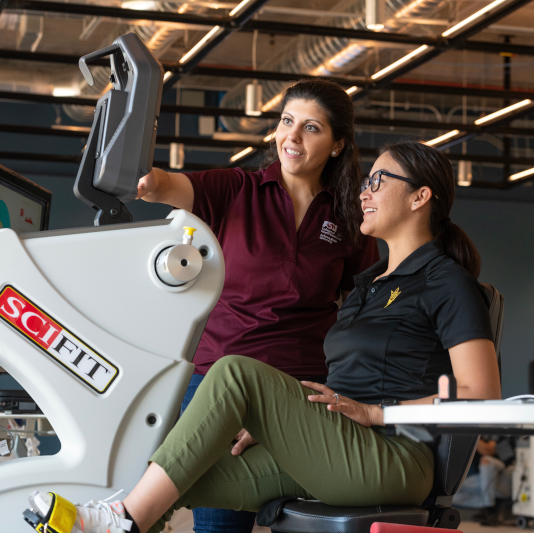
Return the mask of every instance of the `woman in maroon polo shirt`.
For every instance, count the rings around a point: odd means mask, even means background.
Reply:
[[[252,173],[238,168],[191,173],[168,173],[157,168],[140,180],[138,197],[150,202],[159,202],[185,209],[198,216],[210,226],[221,244],[226,264],[226,277],[222,295],[211,313],[194,359],[195,371],[182,406],[186,407],[209,368],[224,355],[237,354],[254,357],[297,378],[323,383],[327,372],[323,347],[324,337],[336,320],[336,300],[346,297],[354,286],[353,277],[376,262],[379,257],[375,240],[360,235],[361,211],[358,201],[361,175],[354,135],[354,115],[352,101],[338,84],[322,80],[304,80],[287,89],[282,100],[282,111],[272,150],[273,164]],[[254,513],[212,509],[194,509],[196,533],[210,532],[249,533],[254,525]],[[232,453],[237,456],[248,446],[256,442],[242,430]]]

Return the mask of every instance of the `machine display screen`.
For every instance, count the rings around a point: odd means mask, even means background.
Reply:
[[[3,172],[0,166],[0,229],[9,228],[19,233],[33,232],[48,229],[48,217],[50,202],[50,193],[13,172]]]

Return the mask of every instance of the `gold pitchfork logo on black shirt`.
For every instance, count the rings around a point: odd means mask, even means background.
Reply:
[[[391,295],[385,307],[384,308],[388,307],[401,293],[401,292],[398,287],[395,291],[391,291]]]

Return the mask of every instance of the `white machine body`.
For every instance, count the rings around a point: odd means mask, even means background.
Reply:
[[[20,235],[8,229],[0,230],[0,365],[15,378],[40,406],[61,441],[61,450],[57,455],[17,459],[0,463],[0,510],[2,531],[22,531],[27,527],[21,518],[32,490],[56,491],[75,503],[106,498],[122,488],[127,493],[135,486],[147,467],[147,461],[174,425],[194,366],[191,362],[210,312],[219,298],[224,282],[224,261],[218,241],[210,230],[200,219],[183,210],[172,211],[168,220]],[[192,246],[202,251],[202,264],[197,276],[177,287],[161,282],[156,272],[155,261],[163,249],[183,244],[184,225],[197,228]]]
[[[534,441],[532,436],[518,441],[516,448],[516,464],[512,478],[512,494],[514,501],[512,511],[514,515],[522,516],[531,518],[534,517],[533,485],[534,479],[534,472],[530,469],[534,468]]]

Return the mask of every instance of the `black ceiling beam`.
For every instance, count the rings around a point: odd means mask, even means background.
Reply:
[[[233,68],[228,68],[210,67],[199,65],[194,68],[190,73],[194,75],[200,75],[246,79],[261,79],[279,81],[294,81],[300,79],[316,79],[317,76],[301,73],[291,73],[268,71],[254,71],[249,69]],[[366,82],[367,78],[360,76],[343,77],[325,76],[321,76],[321,79],[326,79],[348,87]]]
[[[56,105],[77,105],[95,107],[97,100],[92,98],[72,97],[59,97],[55,96],[30,93],[17,93],[0,91],[0,100],[8,100],[39,103],[48,103]],[[162,104],[160,111],[162,113],[175,113],[208,116],[227,116],[246,117],[245,109],[221,108],[217,107]],[[260,116],[254,118],[263,119],[277,119],[281,116],[279,112],[265,112]]]
[[[457,130],[475,133],[483,133],[488,130],[489,126],[485,127],[472,124],[432,122],[398,119],[392,119],[376,117],[362,117],[356,116],[356,128],[361,125],[374,127],[401,128],[436,130],[447,132],[448,131]],[[527,137],[534,135],[534,130],[530,128],[511,127],[501,123],[490,131],[493,133],[518,135]],[[518,116],[514,116],[513,119],[518,118]]]
[[[316,35],[382,42],[387,42],[420,46],[424,44],[435,47],[448,46],[448,42],[446,38],[416,37],[405,34],[376,32],[368,30],[358,30],[328,26],[319,26],[311,24],[299,24],[257,20],[252,20],[244,26],[243,31],[252,31],[257,30],[263,33],[274,34],[299,35]],[[480,41],[468,41],[457,44],[457,49],[464,50],[485,52],[498,54],[504,52],[526,55],[534,55],[534,46]]]
[[[182,64],[176,69],[172,70],[173,74],[164,84],[163,91],[165,92],[173,86],[175,82],[183,76],[187,74],[196,66],[217,46],[236,31],[242,28],[256,12],[260,10],[263,5],[270,0],[252,0],[241,13],[233,17],[227,16],[224,20],[222,24],[217,24],[224,29],[195,53],[192,57]]]
[[[457,129],[464,132],[479,134],[491,130],[491,133],[514,135],[529,137],[534,135],[534,129],[530,128],[516,127],[509,126],[502,122],[484,127],[470,124],[437,122],[357,116],[356,121],[356,129],[360,126],[407,129],[427,130],[448,132]],[[223,109],[215,107],[204,107],[173,105],[162,105],[162,112],[177,113],[210,116],[245,116],[244,110],[236,109]],[[82,137],[88,136],[88,132],[42,127],[7,124],[0,124],[0,131],[15,133],[25,133],[43,135]],[[80,99],[69,97],[55,97],[43,95],[32,95],[47,101],[54,99],[54,103],[59,104],[65,103],[79,105],[89,105],[84,103],[87,99]],[[263,113],[262,118],[278,119],[279,114],[275,112]],[[197,144],[212,139],[206,138],[187,137],[189,143],[193,139],[198,140]],[[521,115],[514,115],[503,119],[505,121],[512,121]],[[247,140],[233,146],[248,146]],[[231,141],[224,141],[223,146],[231,146]],[[532,108],[524,112],[533,112]],[[168,142],[185,142],[176,140]],[[0,100],[3,93],[0,92]]]
[[[510,91],[492,89],[416,83],[392,82],[388,87],[393,90],[410,92],[461,95],[496,98],[513,99],[530,98],[534,97],[534,92]],[[313,79],[317,77],[302,73],[290,73],[266,71],[253,71],[249,69],[215,67],[198,65],[191,70],[191,74],[198,75],[235,78],[242,79],[260,79],[280,81],[293,81],[299,79]],[[0,59],[9,59],[78,65],[79,57],[71,55],[34,52],[36,53],[14,50],[0,49]],[[361,77],[333,77],[323,76],[322,79],[327,79],[347,87],[365,84],[369,78]],[[162,61],[165,70],[176,70],[179,66],[177,62]],[[109,67],[109,60],[105,59],[95,60],[95,65],[105,66]]]
[[[534,92],[508,90],[492,89],[473,87],[468,87],[445,85],[418,83],[406,83],[401,81],[395,82],[389,84],[388,89],[403,92],[434,94],[442,94],[491,98],[508,99],[517,99],[522,100],[527,98],[534,99]]]
[[[82,155],[44,154],[0,151],[0,160],[7,161],[38,161],[56,163],[65,163],[79,165]],[[499,165],[505,165],[534,167],[534,158],[520,157],[522,158],[507,158],[496,156],[490,156],[467,154],[457,154],[451,153],[446,155],[449,160],[454,161],[468,160],[474,163],[491,163]],[[183,169],[185,170],[198,171],[223,168],[235,166],[235,164],[219,165],[199,163],[194,163],[185,161]],[[515,184],[496,181],[482,181],[474,180],[470,188],[490,188],[505,189]],[[378,149],[365,148],[361,148],[360,153],[364,156],[376,157],[378,153]],[[170,164],[168,160],[153,160],[153,166],[159,168],[170,169]],[[75,178],[74,174],[71,176],[65,176]],[[524,181],[516,183],[523,183]]]
[[[394,82],[387,88],[400,92],[446,94],[517,100],[522,100],[527,98],[534,99],[534,92],[512,91],[477,88],[420,84],[412,83]],[[0,91],[0,100],[8,100],[55,104],[78,105],[95,107],[97,99],[82,97],[61,97],[50,95],[4,91]],[[192,106],[161,104],[161,113],[177,113],[207,116],[235,116],[244,117],[247,113],[242,109],[221,108],[215,107]],[[439,123],[430,123],[415,121],[420,127],[438,129],[446,128],[451,125]],[[257,118],[272,119],[278,119],[279,113],[275,112],[265,112]],[[218,70],[234,70],[232,69],[214,69]],[[201,66],[203,73],[207,73]],[[347,81],[344,85],[351,85]]]
[[[208,17],[189,14],[181,14],[174,12],[152,11],[126,9],[115,7],[97,5],[29,0],[3,0],[0,6],[4,9],[62,13],[88,16],[118,18],[134,20],[144,20],[210,26],[221,25],[226,25],[227,18],[219,16]]]
[[[49,12],[139,20],[144,20],[199,25],[209,27],[220,26],[230,31],[241,28],[246,31],[258,30],[264,33],[275,34],[298,35],[302,34],[341,37],[352,39],[412,45],[447,46],[447,40],[442,38],[422,37],[396,33],[379,32],[310,24],[298,24],[259,20],[249,20],[252,15],[260,8],[254,4],[265,4],[260,0],[251,3],[245,12],[236,17],[213,16],[209,17],[197,15],[169,12],[125,9],[114,7],[96,5],[30,0],[2,0],[0,4],[3,9]],[[534,55],[534,47],[510,44],[490,43],[481,41],[465,43],[466,49],[478,51],[522,53]]]
[[[339,37],[351,39],[393,43],[420,46],[424,44],[431,46],[435,46],[441,41],[445,44],[446,40],[429,37],[420,37],[407,34],[380,32],[337,27],[333,26],[323,26],[311,24],[299,24],[260,20],[250,20],[243,29],[246,31],[252,31],[257,30],[260,32],[270,34],[330,36],[331,37]]]
[[[36,161],[62,163],[70,163],[79,165],[83,155],[42,154],[17,152],[8,152],[0,151],[0,160],[13,160]],[[220,169],[221,165],[185,162],[184,165],[184,170],[202,171],[203,170]],[[168,160],[164,161],[160,161],[154,160],[152,165],[158,168],[170,168],[170,164]],[[75,175],[71,176],[62,176],[60,177],[75,178]]]
[[[416,83],[408,83],[400,81],[389,83],[388,89],[399,91],[434,94],[444,94],[505,99],[513,99],[534,98],[534,92],[467,87],[434,84]],[[253,71],[249,69],[213,67],[200,65],[193,68],[190,73],[194,75],[198,75],[244,79],[261,79],[279,81],[293,81],[299,79],[315,79],[316,76],[300,73],[289,73],[266,71]],[[9,59],[78,65],[79,57],[70,55],[42,53],[38,52],[34,53],[15,50],[0,49],[0,59]],[[369,78],[355,76],[347,77],[321,76],[322,79],[328,79],[346,87],[365,84]],[[77,101],[65,101],[60,103],[80,105],[92,105],[90,99],[81,99]],[[162,61],[165,70],[175,70],[179,67],[177,62]],[[109,60],[103,59],[94,61],[97,65],[109,67]],[[10,98],[5,91],[0,98]],[[31,100],[34,95],[28,94],[26,99]],[[47,100],[38,100],[44,102]]]
[[[52,162],[67,163],[80,164],[83,155],[73,155],[51,154],[43,154],[23,152],[4,151],[0,151],[0,160],[18,160],[35,161]]]
[[[413,36],[406,34],[379,32],[310,24],[299,24],[249,19],[266,1],[259,0],[251,3],[243,13],[236,17],[214,16],[208,17],[204,16],[171,12],[136,10],[96,5],[30,0],[0,0],[0,13],[3,9],[62,13],[80,15],[177,23],[208,27],[221,26],[228,32],[223,38],[237,29],[248,31],[256,30],[271,34],[302,35],[302,34],[328,36],[370,41],[385,42],[418,46],[425,44],[429,46],[448,49],[455,40],[454,48],[494,53],[506,52],[519,54],[534,55],[534,47],[526,45],[519,45],[508,43],[498,43],[479,41],[467,41],[468,38],[521,6],[511,8],[507,5],[482,20],[479,24],[474,26],[474,31],[469,30],[452,39]],[[508,10],[504,15],[495,15],[503,10]],[[530,0],[522,0],[523,4]],[[223,39],[217,39],[217,43]]]
[[[499,54],[502,53],[509,53],[521,55],[534,55],[534,46],[506,43],[502,43],[479,41],[467,41],[462,45],[461,45],[456,49],[465,50]]]
[[[217,117],[218,116],[224,116],[247,117],[244,109],[222,108],[217,107],[199,106],[171,105],[169,104],[161,104],[161,113],[175,113]],[[280,112],[263,112],[260,116],[256,116],[253,118],[262,119],[280,119]]]
[[[505,126],[512,121],[527,115],[533,111],[533,107],[526,107],[504,116],[495,120],[490,123],[477,126],[476,124],[470,125],[481,129],[478,131],[474,130],[466,131],[464,124],[449,130],[449,131],[457,129],[466,132],[464,135],[454,138],[448,142],[440,145],[437,149],[441,151],[445,150],[460,143],[465,142],[480,133],[494,133],[501,130],[501,128],[510,129]]]
[[[78,65],[79,57],[71,55],[40,52],[35,52],[35,53],[17,50],[1,49],[0,52],[0,59],[6,59],[27,61],[48,62],[54,63]],[[91,63],[92,65],[105,66],[109,67],[110,65],[109,59],[98,59]]]

